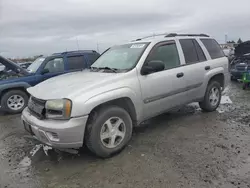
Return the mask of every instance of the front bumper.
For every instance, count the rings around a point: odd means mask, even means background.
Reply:
[[[54,148],[74,148],[76,149],[82,147],[84,138],[84,134],[88,116],[85,116],[76,118],[72,118],[69,120],[47,120],[49,119],[42,120],[38,119],[29,112],[28,108],[25,108],[22,114],[22,119],[26,130],[35,138],[41,142]]]

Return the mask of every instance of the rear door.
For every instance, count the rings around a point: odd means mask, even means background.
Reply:
[[[88,67],[87,62],[85,56],[81,54],[82,55],[71,55],[67,56],[66,65],[66,72],[70,72],[79,71],[84,69]]]
[[[186,87],[187,93],[187,95],[189,102],[194,101],[203,97],[203,95],[202,86],[205,80],[204,80],[206,69],[205,71],[206,63],[206,57],[201,47],[197,41],[196,39],[180,39],[179,41],[184,55],[185,63],[186,63],[183,67],[183,68],[185,72],[185,77],[187,88]]]

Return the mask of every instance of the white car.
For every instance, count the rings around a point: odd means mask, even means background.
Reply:
[[[22,113],[22,117],[26,130],[41,142],[55,148],[72,148],[77,149],[86,144],[89,149],[100,157],[108,157],[122,150],[128,143],[131,138],[133,127],[152,117],[156,116],[177,107],[193,102],[198,102],[203,110],[210,112],[216,110],[220,103],[222,90],[227,86],[229,78],[228,67],[228,60],[215,40],[206,35],[186,35],[171,34],[150,38],[138,39],[132,42],[112,47],[100,56],[92,66],[91,70],[63,75],[48,80],[28,89],[31,96],[28,106]]]

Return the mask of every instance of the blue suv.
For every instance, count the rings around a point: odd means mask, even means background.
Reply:
[[[0,56],[0,63],[6,67],[0,71],[0,95],[1,111],[7,112],[12,114],[16,113],[20,113],[27,105],[29,97],[27,91],[26,93],[26,88],[33,86],[39,83],[52,77],[71,72],[79,71],[90,67],[93,63],[100,55],[100,54],[95,51],[91,50],[87,50],[83,51],[75,51],[59,53],[52,54],[51,56],[45,57],[40,57],[33,62],[26,70],[17,64],[7,59]]]

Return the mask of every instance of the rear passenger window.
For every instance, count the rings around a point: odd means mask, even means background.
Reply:
[[[147,60],[147,62],[155,60],[157,61],[161,61],[164,63],[165,67],[165,69],[169,69],[177,67],[180,65],[179,55],[177,49],[177,48],[175,43],[169,43],[167,44],[163,44],[153,49],[153,50]]]
[[[206,60],[205,56],[200,46],[196,40],[194,39],[181,39],[179,40],[184,54],[186,64],[191,64],[204,61]]]
[[[68,63],[68,69],[71,70],[84,69],[86,64],[86,62],[84,58],[84,56],[70,56],[72,57],[67,57]]]
[[[193,40],[194,45],[198,56],[199,61],[201,62],[206,61],[206,58],[204,53],[200,46],[196,40]]]
[[[210,55],[212,59],[214,59],[218,58],[223,57],[225,56],[222,50],[217,42],[213,39],[201,39],[202,42],[208,51],[208,52]]]
[[[180,42],[184,55],[186,64],[190,64],[194,63],[199,62],[198,56],[192,39],[181,39]]]

